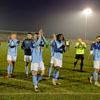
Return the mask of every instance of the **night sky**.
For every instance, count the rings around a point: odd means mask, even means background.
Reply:
[[[94,39],[96,35],[99,35],[100,33],[100,0],[0,0],[0,30],[20,31],[30,31],[34,32],[40,30],[38,29],[43,28],[44,32],[49,35],[50,35],[53,33],[62,33],[68,38],[77,38],[78,36],[82,36],[84,39],[85,25],[85,16],[82,12],[84,9],[89,7],[90,8],[94,11],[93,12],[92,14],[88,16],[87,29],[87,38],[90,39]]]

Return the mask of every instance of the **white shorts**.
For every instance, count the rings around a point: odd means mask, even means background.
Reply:
[[[9,61],[16,62],[17,56],[15,56],[7,55],[7,60]]]
[[[94,61],[94,69],[100,69],[100,61]]]
[[[31,61],[32,57],[30,56],[24,55],[24,61],[27,62]]]
[[[42,62],[38,63],[31,63],[31,71],[41,71],[45,70],[44,63]]]
[[[58,67],[62,67],[62,60],[52,57],[51,58],[50,62],[52,65],[53,63],[55,67],[60,66]]]
[[[93,54],[93,50],[91,50],[90,53],[91,56]]]

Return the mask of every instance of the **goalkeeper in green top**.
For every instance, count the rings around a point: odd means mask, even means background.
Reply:
[[[76,48],[76,53],[74,65],[74,68],[76,68],[76,63],[77,65],[78,60],[81,60],[80,69],[81,73],[83,71],[83,67],[84,55],[84,51],[86,48],[86,44],[87,43],[83,42],[82,38],[78,38],[78,42],[76,43],[74,47]]]

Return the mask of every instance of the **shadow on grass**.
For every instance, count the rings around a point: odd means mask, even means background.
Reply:
[[[81,72],[79,68],[79,70],[77,69],[65,68],[61,68],[61,70],[68,71],[72,73],[73,71],[76,72],[85,73],[89,73],[89,72],[84,70],[82,71]]]
[[[83,80],[80,80],[80,78],[78,79],[76,79],[72,77],[60,77],[57,79],[67,80],[71,83],[75,84],[73,83],[82,84],[87,84],[89,83]],[[67,85],[67,82],[66,83]]]
[[[14,88],[20,89],[29,90],[33,91],[33,88],[28,88],[21,85],[19,85],[21,86],[12,84],[0,82],[0,87],[2,84],[2,86]]]

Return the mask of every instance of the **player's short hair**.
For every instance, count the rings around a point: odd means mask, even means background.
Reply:
[[[37,32],[35,33],[33,34],[35,35],[39,35],[39,33]]]
[[[17,35],[17,33],[16,32],[12,32],[11,35]]]
[[[63,36],[63,42],[65,40],[63,34],[59,34],[57,35],[56,36],[57,40],[59,41],[61,36]]]
[[[28,32],[27,35],[30,34],[28,35],[32,35],[32,33],[30,32]]]
[[[96,36],[96,40],[98,38],[100,38],[100,36]]]

